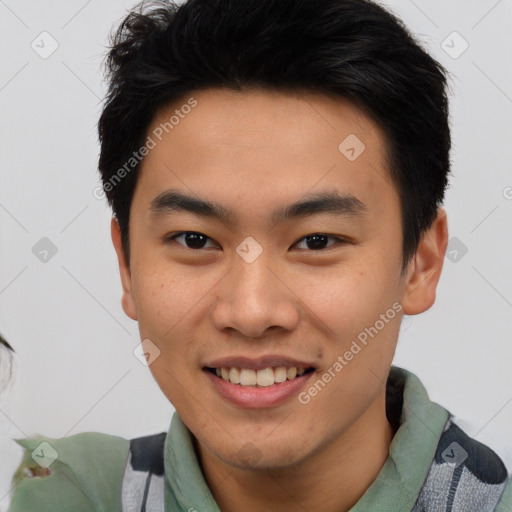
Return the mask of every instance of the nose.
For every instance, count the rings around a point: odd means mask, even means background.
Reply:
[[[293,293],[292,285],[286,277],[284,271],[274,264],[270,265],[268,260],[263,254],[250,264],[236,254],[231,270],[227,276],[220,282],[217,291],[218,300],[213,312],[213,323],[217,329],[236,331],[243,337],[252,338],[263,338],[268,331],[282,329],[289,331],[293,330],[298,324],[300,316],[300,299]]]

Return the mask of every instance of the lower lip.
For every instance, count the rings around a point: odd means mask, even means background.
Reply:
[[[206,370],[204,370],[208,379],[210,380],[216,390],[226,399],[230,402],[240,407],[251,409],[268,408],[282,404],[294,396],[298,395],[300,391],[307,383],[315,371],[310,372],[294,379],[264,387],[251,387],[234,384],[216,376]]]

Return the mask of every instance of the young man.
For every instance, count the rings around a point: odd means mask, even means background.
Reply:
[[[414,40],[398,20],[377,4],[362,0],[191,0],[178,7],[163,1],[138,9],[126,18],[115,36],[108,60],[109,95],[99,123],[101,145],[100,168],[104,189],[113,210],[112,239],[118,258],[123,290],[122,305],[127,315],[138,322],[144,352],[154,378],[177,411],[167,433],[130,441],[93,432],[56,440],[40,438],[20,441],[26,448],[10,510],[235,512],[274,511],[373,512],[512,511],[512,488],[506,466],[491,449],[468,437],[453,421],[450,412],[430,401],[422,384],[413,374],[392,365],[402,315],[416,315],[432,307],[447,245],[447,219],[441,206],[449,172],[450,135],[444,70]]]

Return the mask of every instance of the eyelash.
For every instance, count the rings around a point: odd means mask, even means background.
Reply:
[[[303,237],[293,244],[294,246],[303,241],[314,236],[320,235],[321,236],[333,239],[342,244],[346,244],[349,242],[347,240],[342,238],[327,234],[318,232],[307,235]],[[204,237],[208,240],[214,240],[202,233],[193,231],[184,231],[166,237],[165,242],[166,244],[170,244],[174,242],[177,237],[188,234],[194,234],[199,235]],[[303,249],[313,252],[321,252],[331,248],[337,244],[333,244],[321,249]],[[202,248],[196,249],[188,247],[184,244],[178,244],[181,245],[186,249],[189,249],[195,251],[200,251],[206,248]]]

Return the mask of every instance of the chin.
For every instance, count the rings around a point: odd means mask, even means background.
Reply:
[[[305,446],[303,438],[290,433],[289,436],[272,437],[272,433],[266,437],[248,436],[244,438],[226,439],[226,444],[221,445],[211,444],[209,450],[213,456],[221,460],[226,464],[244,470],[254,470],[258,471],[286,469],[301,464],[313,452],[315,447]]]
[[[252,443],[248,442],[236,453],[230,453],[228,458],[224,460],[225,463],[243,470],[259,471],[284,470],[300,464],[306,457],[297,451],[297,447],[295,446],[289,450],[280,450],[277,454],[275,447],[269,447],[261,450]]]

